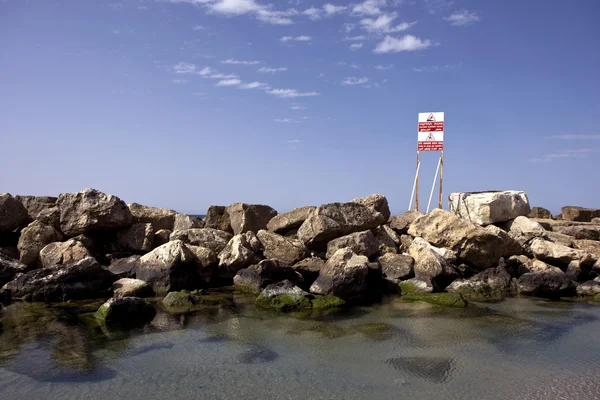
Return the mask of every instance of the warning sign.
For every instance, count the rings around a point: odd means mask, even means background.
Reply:
[[[427,113],[419,113],[418,118],[418,151],[442,151],[444,148],[444,112],[429,112]]]

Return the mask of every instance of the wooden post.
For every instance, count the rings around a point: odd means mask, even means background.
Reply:
[[[439,208],[443,210],[443,171],[444,157],[444,153],[442,149],[440,157],[440,172],[439,193]]]
[[[419,207],[419,180],[418,173],[416,179],[416,183],[415,187],[416,189],[415,206],[415,210],[418,211]],[[420,152],[421,151],[417,150],[417,163],[416,161],[417,168],[419,167],[420,159]]]

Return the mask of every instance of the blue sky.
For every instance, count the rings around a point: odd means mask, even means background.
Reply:
[[[532,203],[555,211],[564,204],[600,207],[600,131],[594,121],[600,113],[599,71],[600,3],[595,0],[562,1],[376,0],[349,2],[242,0],[131,0],[114,2],[71,0],[0,0],[0,138],[1,158],[0,190],[16,194],[50,195],[92,187],[140,203],[202,214],[210,204],[266,203],[283,212],[297,206],[347,200],[372,193],[384,193],[395,213],[407,210],[414,177],[418,112],[442,111],[446,113],[444,193],[494,189],[525,189]],[[421,209],[428,198],[439,153],[423,153],[421,175]]]

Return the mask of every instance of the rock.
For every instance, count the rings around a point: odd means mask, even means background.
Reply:
[[[577,286],[576,291],[579,296],[584,297],[595,297],[600,296],[600,279],[596,277],[596,279],[588,281]]]
[[[275,260],[263,260],[257,264],[238,271],[234,278],[234,285],[237,289],[254,293],[260,293],[266,287],[271,284],[285,280],[291,281],[296,285],[302,285],[304,280],[301,274],[285,264]]]
[[[563,234],[561,233],[551,232],[547,231],[546,233],[547,239],[548,241],[568,247],[573,247],[574,245],[574,238],[568,235]]]
[[[47,208],[39,212],[35,220],[40,222],[40,223],[54,227],[58,231],[60,231],[60,210],[55,206],[53,207]]]
[[[600,259],[600,241],[584,240],[574,240],[573,245],[575,249],[581,250],[594,256],[598,259]]]
[[[236,274],[240,270],[258,262],[261,259],[252,250],[250,245],[243,234],[238,234],[232,238],[223,250],[218,254],[219,262],[219,267],[218,272],[220,277],[227,279],[232,279]]]
[[[197,272],[200,279],[205,285],[212,281],[215,272],[218,266],[218,259],[216,254],[211,250],[207,248],[199,246],[189,245],[186,244],[186,247],[193,253],[197,267]]]
[[[133,326],[150,322],[156,314],[154,307],[144,299],[137,297],[116,297],[110,299],[103,304],[94,315],[98,319],[108,325]]]
[[[203,306],[232,306],[233,304],[231,296],[227,293],[213,293],[202,290],[195,290],[191,291],[183,290],[178,292],[171,292],[166,295],[162,302],[169,312],[176,313],[183,313],[191,311]]]
[[[272,218],[267,225],[268,230],[275,233],[284,234],[296,229],[300,227],[313,211],[317,208],[313,206],[306,206],[304,207],[296,208],[289,212],[277,215]]]
[[[540,207],[533,207],[532,206],[530,214],[526,216],[530,218],[535,218],[552,219],[552,215],[550,211],[544,208]]]
[[[86,247],[79,241],[74,239],[71,239],[65,242],[54,242],[47,245],[40,251],[39,256],[42,266],[46,268],[56,265],[65,264],[72,261],[79,261],[92,256]]]
[[[154,233],[152,225],[149,223],[136,223],[131,226],[123,230],[119,231],[117,236],[118,244],[125,249],[137,252],[145,253],[150,251],[153,249]]]
[[[42,196],[26,196],[18,195],[14,198],[21,202],[26,209],[27,209],[30,220],[37,220],[40,213],[45,210],[52,208],[56,206],[57,199],[56,197]]]
[[[137,255],[128,257],[115,259],[111,263],[107,268],[110,272],[122,278],[131,278],[135,277],[137,267],[138,267],[141,256]]]
[[[545,227],[543,228],[549,231],[554,231],[556,227],[586,227],[599,228],[598,225],[591,222],[583,222],[571,221],[556,219],[531,219],[536,222]]]
[[[317,279],[313,283],[310,288],[310,293],[326,295],[331,294],[346,300],[351,299],[362,294],[366,288],[366,278],[369,270],[368,263],[368,257],[357,255],[351,250],[346,248],[338,250],[327,262],[325,266],[321,271]]]
[[[174,226],[173,227],[173,231],[181,230],[196,229],[200,229],[205,227],[203,222],[200,218],[184,214],[177,213],[175,216]]]
[[[368,196],[351,200],[352,203],[356,203],[361,204],[375,211],[380,213],[384,217],[385,221],[388,221],[391,215],[389,208],[388,202],[386,197],[380,194],[372,194]]]
[[[390,217],[389,222],[389,226],[395,231],[400,234],[406,234],[411,224],[418,218],[425,215],[423,212],[411,210],[399,216],[394,216]]]
[[[521,276],[526,273],[531,272],[532,264],[538,260],[533,260],[523,255],[518,256],[513,256],[506,258],[500,259],[498,267],[503,267],[513,278],[517,278]]]
[[[1,287],[8,282],[12,281],[18,274],[25,273],[27,270],[27,266],[21,263],[17,260],[9,257],[0,252],[0,287]]]
[[[170,230],[165,229],[161,229],[154,233],[153,244],[154,248],[158,247],[168,242],[169,242],[172,231]]]
[[[531,211],[528,198],[525,192],[519,191],[490,191],[486,192],[479,192],[465,193],[457,192],[449,194],[449,204],[450,210],[459,216],[479,225],[488,225],[496,223],[503,222],[522,216],[528,215]]]
[[[592,265],[596,260],[589,254],[581,250],[577,250],[541,239],[534,239],[531,243],[530,247],[534,257],[542,261],[565,266],[569,264],[572,261],[579,261],[585,265]]]
[[[505,233],[500,234],[490,228],[486,229],[461,218],[450,212],[435,208],[431,213],[417,219],[409,228],[410,235],[422,238],[434,246],[449,249],[455,253],[459,259],[481,270],[496,266],[498,261],[502,257],[521,254],[522,250],[518,254],[513,253],[521,247]]]
[[[383,254],[390,253],[397,254],[399,245],[401,240],[394,230],[387,225],[383,225],[372,230],[373,234],[374,234],[378,244],[379,254]]]
[[[385,279],[396,285],[405,280],[414,277],[414,259],[410,256],[406,254],[400,254],[386,253],[378,259],[378,260],[381,265],[383,275]]]
[[[158,296],[163,295],[168,292],[195,288],[198,284],[196,257],[186,246],[181,240],[174,240],[153,250],[149,253],[141,257],[136,272],[136,278],[148,282],[152,287]]]
[[[309,256],[308,250],[301,240],[287,238],[275,233],[264,230],[261,230],[256,234],[264,249],[264,256],[269,259],[274,259],[279,260],[289,265],[293,264]]]
[[[497,301],[502,300],[509,294],[515,291],[512,275],[507,272],[504,266],[500,265],[498,267],[488,269],[477,274],[467,280],[457,280],[451,283],[446,289],[447,292],[458,294],[463,298],[470,301]]]
[[[132,223],[132,216],[130,211],[126,204],[116,196],[105,194],[94,189],[86,189],[77,193],[66,193],[60,194],[57,203],[60,213],[60,217],[61,231],[66,235],[71,237],[97,230],[114,230],[129,227]]]
[[[29,216],[28,212],[21,202],[14,198],[8,193],[2,193],[0,196],[0,233],[5,232],[10,232],[22,225],[26,224],[28,222]]]
[[[382,214],[370,208],[358,203],[334,203],[322,205],[312,212],[309,217],[301,226],[298,231],[298,238],[308,245],[320,245],[342,236],[375,228],[385,223],[386,219]]]
[[[235,235],[249,231],[256,233],[262,229],[266,229],[268,222],[277,215],[277,212],[272,208],[266,205],[236,203],[227,207],[227,212],[229,215],[231,226]]]
[[[56,265],[35,270],[21,275],[4,285],[1,292],[9,292],[13,298],[24,298],[37,302],[62,302],[70,300],[79,300],[105,297],[117,277],[103,268],[92,256],[76,261],[68,262],[63,265]]]
[[[523,274],[517,281],[517,285],[519,293],[532,296],[556,298],[566,294],[570,285],[570,281],[566,274],[558,268],[546,264],[536,259],[531,267],[531,272]]]
[[[147,223],[151,224],[154,231],[165,230],[174,230],[175,217],[176,213],[175,211],[166,209],[146,206],[135,203],[130,203],[128,206],[132,215],[134,224],[139,223]]]
[[[18,243],[18,248],[20,255],[20,262],[29,266],[34,266],[38,264],[40,251],[48,244],[61,241],[63,238],[62,234],[53,227],[42,223],[38,221],[34,221],[22,230]]]
[[[147,282],[138,279],[122,278],[112,284],[113,296],[116,297],[141,297],[141,298],[154,296],[154,291]]]
[[[562,214],[562,219],[568,221],[590,222],[594,218],[600,217],[600,209],[586,208],[574,206],[566,206],[561,208]]]
[[[571,261],[568,266],[565,272],[569,280],[576,282],[583,282],[593,278],[592,271],[592,264],[582,265],[581,261]]]
[[[244,234],[245,238],[249,245],[251,250],[256,254],[260,253],[264,251],[264,249],[263,245],[254,232],[249,231]],[[292,239],[294,238],[289,238]]]
[[[219,254],[227,245],[232,238],[232,235],[226,232],[209,228],[205,228],[201,229],[197,229],[177,230],[172,233],[169,240],[181,240],[185,243],[208,248],[217,254]]]
[[[412,244],[412,243],[414,239],[411,235],[404,234],[400,236],[399,254],[400,253],[406,253]]]
[[[292,266],[293,269],[298,272],[303,276],[304,281],[309,287],[317,278],[320,272],[325,266],[325,262],[323,259],[316,257],[311,257],[300,261]]]
[[[600,240],[600,226],[554,226],[553,229],[554,232],[563,234],[571,236],[576,239],[581,240]]]
[[[508,232],[510,237],[517,241],[522,246],[526,245],[535,238],[547,238],[547,231],[538,223],[526,217],[520,216],[515,219],[507,222],[503,226]]]
[[[279,311],[288,312],[309,309],[316,309],[340,307],[346,303],[341,299],[332,295],[322,296],[315,296],[308,293],[287,280],[283,281],[267,286],[256,300],[256,304],[261,307],[273,309]]]
[[[434,286],[439,286],[444,287],[458,276],[454,268],[441,254],[442,250],[434,247],[418,236],[413,242],[408,253],[414,260],[414,272],[417,279],[434,283]]]
[[[398,283],[402,293],[408,294],[421,293],[432,293],[434,289],[433,285],[430,281],[426,281],[416,278],[412,278]]]
[[[595,217],[597,218],[592,218],[591,223],[595,224],[600,225],[600,217]]]
[[[379,250],[379,243],[371,231],[365,231],[353,233],[330,241],[327,246],[327,258],[331,258],[339,249],[348,248],[358,255],[369,257],[371,257],[377,254]]]
[[[233,230],[231,227],[229,215],[225,206],[217,206],[211,205],[208,209],[206,216],[204,220],[205,224],[205,228],[209,228],[216,229],[227,232],[233,235]]]
[[[447,307],[462,308],[466,307],[467,303],[461,296],[453,293],[436,293],[426,292],[430,289],[426,282],[420,281],[417,278],[412,280],[404,281],[400,285],[403,300],[412,302],[415,301],[421,301],[440,306]]]

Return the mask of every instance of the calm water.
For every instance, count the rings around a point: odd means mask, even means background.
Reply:
[[[191,314],[175,315],[159,312],[152,323],[140,329],[126,332],[110,331],[94,325],[86,312],[96,309],[98,303],[66,308],[16,303],[0,312],[0,398],[5,399],[268,399],[364,399],[599,399],[600,392],[600,306],[572,303],[557,303],[526,299],[512,299],[500,304],[472,306],[464,310],[446,310],[419,303],[405,303],[391,299],[380,305],[344,311],[305,315],[283,315],[255,309],[247,299],[235,297],[235,306],[204,308]]]

